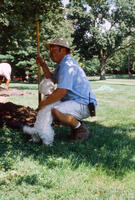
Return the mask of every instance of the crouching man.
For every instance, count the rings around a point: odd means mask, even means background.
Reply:
[[[43,71],[46,78],[50,78],[53,82],[57,84],[56,90],[46,98],[42,100],[39,104],[38,109],[39,110],[50,104],[55,102],[60,101],[60,103],[52,109],[52,114],[55,120],[60,122],[65,125],[71,126],[71,132],[70,139],[77,141],[82,141],[89,138],[91,135],[87,128],[81,120],[90,117],[90,112],[88,106],[91,102],[95,109],[96,105],[97,107],[97,102],[94,94],[93,93],[88,80],[85,73],[78,63],[71,57],[70,52],[71,54],[71,49],[67,41],[61,38],[55,38],[45,45],[49,51],[51,60],[58,64],[56,68],[53,73],[49,69],[45,61],[40,57],[36,57],[36,62],[42,66]]]
[[[1,86],[3,78],[7,79],[6,80],[5,85],[5,89],[8,89],[9,88],[9,84],[11,80],[11,68],[10,64],[6,63],[0,63],[0,86]]]

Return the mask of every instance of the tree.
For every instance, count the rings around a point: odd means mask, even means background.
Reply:
[[[107,65],[106,68],[108,72],[115,73],[128,74],[130,79],[131,77],[132,79],[132,73],[135,73],[135,44],[133,45],[132,45],[125,49],[121,48],[118,52],[117,50],[112,57],[108,59]],[[133,40],[131,37],[129,40],[129,38],[125,40],[123,44],[124,47],[128,45],[125,44],[130,44],[131,41],[131,44]],[[130,39],[130,43],[129,41]]]
[[[0,55],[1,53],[0,59],[5,60],[9,59],[12,63],[13,67],[13,73],[18,76],[20,75],[23,76],[28,75],[35,79],[37,78],[37,66],[35,62],[37,44],[36,37],[36,20],[40,20],[40,42],[41,54],[45,51],[44,46],[45,41],[51,38],[59,35],[69,39],[72,31],[71,25],[65,17],[64,19],[65,11],[62,7],[62,4],[60,0],[56,0],[55,2],[52,0],[47,1],[43,0],[32,0],[34,1],[26,0],[19,1],[17,0],[2,0],[0,6],[1,13],[0,14]],[[47,57],[47,52],[46,55]]]
[[[74,39],[73,42],[76,46],[77,50],[79,51],[81,56],[82,56],[87,60],[91,59],[92,57],[97,55],[100,62],[100,78],[101,80],[105,79],[105,68],[107,61],[114,53],[122,48],[126,48],[130,44],[126,44],[126,46],[121,46],[124,40],[130,36],[135,36],[135,30],[134,26],[135,22],[135,5],[134,1],[130,0],[124,1],[126,0],[107,1],[102,0],[89,4],[89,1],[85,1],[77,3],[77,2],[68,5],[69,9],[70,7],[68,18],[72,20],[74,27],[75,31],[72,35]],[[106,24],[109,24],[108,28],[107,29]],[[131,42],[134,43],[134,40]]]

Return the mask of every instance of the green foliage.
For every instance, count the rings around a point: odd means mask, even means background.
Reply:
[[[82,67],[88,76],[95,75],[99,75],[100,73],[100,64],[98,59],[96,56],[94,57],[90,60],[88,60],[86,61],[85,59],[80,62],[81,67]]]
[[[14,61],[14,57],[13,56],[9,54],[3,55],[0,54],[0,62],[10,62],[11,60],[11,63],[13,59]]]
[[[37,66],[34,60],[37,54],[37,47],[36,24],[36,20],[39,20],[40,28],[40,46],[41,56],[44,56],[51,66],[52,69],[55,66],[49,60],[48,53],[44,52],[45,48],[44,44],[50,39],[58,36],[63,37],[71,42],[72,42],[71,35],[73,31],[72,25],[64,16],[66,11],[61,7],[62,5],[61,1],[57,0],[58,1],[42,1],[38,0],[30,1],[23,0],[23,1],[10,0],[10,1],[3,0],[0,6],[1,11],[0,16],[0,51],[1,55],[0,60],[2,62],[2,58],[9,58],[8,60],[11,64],[13,69],[12,76],[22,77],[24,79],[28,74],[30,78],[29,81],[37,81]]]
[[[120,73],[129,74],[129,78],[132,77],[132,72],[134,75],[135,71],[134,61],[135,59],[135,45],[131,46],[127,47],[129,48],[123,49],[122,47],[121,51],[116,51],[112,57],[108,59],[106,68],[106,72],[109,73]],[[129,44],[129,41],[125,40],[123,45],[128,42]],[[131,44],[132,42],[132,38],[130,38]]]
[[[69,5],[70,9],[68,16],[72,20],[74,27],[75,31],[72,35],[74,39],[73,42],[79,52],[81,57],[83,57],[87,60],[90,60],[94,55],[98,56],[100,62],[101,74],[101,79],[105,77],[105,66],[108,58],[112,56],[117,49],[121,46],[123,42],[127,37],[135,35],[135,31],[134,27],[135,21],[135,6],[134,1],[110,1],[112,2],[104,1],[99,1],[92,4],[88,8],[87,1],[83,1],[83,3],[76,3],[73,2]],[[108,22],[109,27],[107,29],[106,24]],[[128,46],[126,44],[125,48]]]

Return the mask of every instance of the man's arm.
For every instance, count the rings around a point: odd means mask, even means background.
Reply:
[[[53,78],[52,73],[49,69],[44,59],[43,59],[39,56],[37,56],[36,61],[37,64],[40,64],[41,68],[42,67],[44,74],[45,77],[51,79],[53,82]]]
[[[57,88],[53,93],[46,98],[42,100],[39,104],[38,109],[39,110],[43,108],[47,105],[51,104],[60,100],[66,95],[67,91],[66,89],[61,88]]]

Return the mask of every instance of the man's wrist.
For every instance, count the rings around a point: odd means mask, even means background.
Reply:
[[[47,67],[47,65],[45,61],[43,61],[42,64],[43,67]]]

